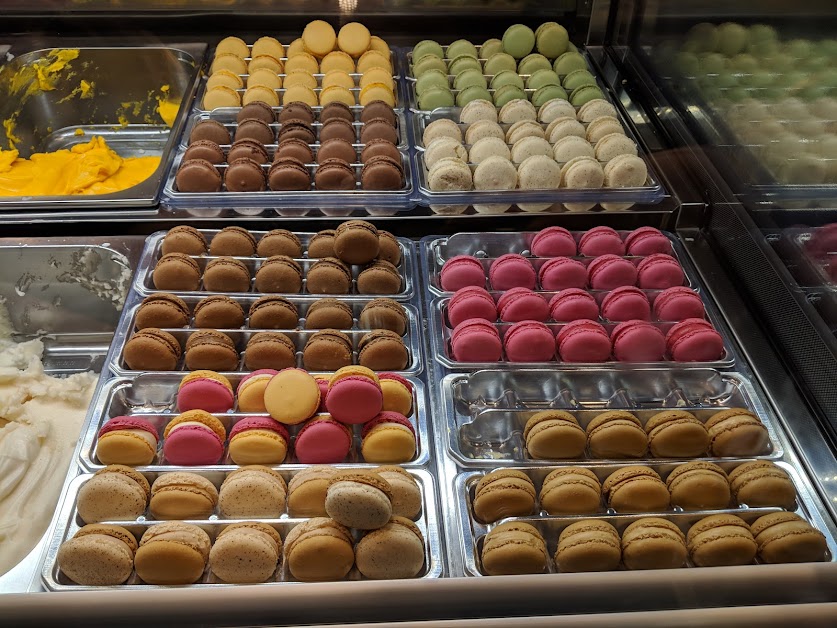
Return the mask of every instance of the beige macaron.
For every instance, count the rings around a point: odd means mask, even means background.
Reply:
[[[479,481],[475,489],[473,504],[474,515],[481,521],[490,523],[506,517],[531,515],[534,511],[536,491],[532,481],[524,472],[513,469],[501,469],[487,474]]]
[[[100,470],[82,485],[77,495],[77,509],[80,517],[86,523],[95,523],[107,520],[115,520],[132,521],[145,513],[151,491],[150,486],[145,476],[130,467],[119,465],[111,465]]]
[[[425,551],[424,536],[417,525],[406,517],[394,516],[383,527],[367,532],[360,540],[355,548],[357,568],[362,575],[370,579],[397,579],[412,578],[418,576],[425,562]]]
[[[483,570],[487,575],[514,575],[540,573],[546,572],[549,556],[545,541],[539,531],[532,525],[517,521],[512,521],[495,526],[484,538],[481,557]]]
[[[218,502],[218,492],[214,484],[203,476],[188,472],[172,472],[159,475],[152,485],[149,511],[158,520],[208,519],[213,513]]]
[[[619,133],[624,134],[624,130],[619,120],[611,116],[601,116],[591,121],[587,126],[586,133],[586,138],[591,144],[595,144],[603,137],[612,133]]]
[[[473,189],[473,175],[471,169],[463,160],[456,158],[445,157],[438,160],[429,171],[428,176],[428,183],[431,190],[436,192],[451,191],[467,191]]]
[[[728,508],[730,503],[730,485],[726,474],[722,468],[712,463],[704,461],[693,461],[678,466],[670,472],[666,480],[666,484],[669,490],[672,504],[685,510],[711,510]]]
[[[490,156],[483,160],[477,166],[473,175],[475,190],[512,190],[517,187],[518,177],[517,169],[509,159],[501,156]]]
[[[618,117],[617,109],[610,103],[603,99],[595,99],[586,103],[580,107],[577,113],[577,118],[580,122],[587,123],[591,122],[597,118],[603,116]]]
[[[422,495],[415,478],[406,470],[399,466],[391,465],[386,465],[375,469],[376,473],[389,483],[392,494],[392,506],[393,516],[399,516],[414,520],[422,510]]]
[[[506,131],[506,143],[513,144],[522,138],[531,136],[545,138],[545,134],[544,127],[538,122],[531,120],[522,120],[512,124]]]
[[[638,418],[628,411],[616,410],[611,410],[598,415],[591,420],[587,427],[588,447],[593,458],[608,459],[641,458],[647,451],[647,437]]]
[[[218,498],[219,512],[224,518],[248,518],[252,517],[271,518],[279,518],[285,511],[287,488],[285,481],[279,473],[268,467],[254,465],[241,467],[229,473],[221,486]]]
[[[498,113],[496,108],[493,103],[487,100],[477,99],[469,102],[460,110],[460,123],[467,124],[472,124],[481,120],[485,120],[497,122],[498,118]]]
[[[649,517],[639,519],[630,524],[622,533],[622,556],[625,567],[632,570],[680,568],[684,566],[688,555],[685,536],[678,526],[672,522],[661,518]]]
[[[555,160],[561,164],[565,163],[576,157],[586,157],[595,158],[595,152],[591,144],[581,137],[572,135],[561,138],[553,144],[553,156]]]
[[[572,136],[576,136],[584,139],[586,134],[585,126],[572,117],[567,116],[554,119],[546,128],[545,135],[549,142],[553,144],[565,137]]]
[[[552,159],[553,152],[552,147],[546,139],[536,136],[525,136],[515,142],[511,150],[511,160],[516,163],[521,163],[531,156],[538,155],[542,155]]]
[[[613,472],[603,483],[603,488],[609,507],[621,512],[656,512],[669,510],[670,504],[670,495],[666,486],[662,481],[658,473],[649,467],[636,465],[624,467]]]
[[[479,120],[469,125],[465,132],[465,142],[469,145],[474,145],[480,140],[487,137],[494,137],[500,139],[505,143],[505,134],[501,126],[496,122],[489,120]]]
[[[521,120],[537,120],[537,111],[533,104],[525,99],[516,99],[510,101],[501,107],[498,116],[499,122],[506,124],[512,124]]]
[[[432,141],[440,137],[448,137],[461,142],[463,138],[462,132],[460,126],[452,120],[445,118],[440,118],[428,124],[424,130],[422,139],[425,148],[429,146]]]
[[[604,183],[605,187],[640,187],[645,185],[648,177],[647,165],[643,159],[635,155],[629,154],[619,155],[608,161],[604,168]]]
[[[389,483],[374,472],[339,472],[330,480],[326,495],[325,508],[328,515],[337,522],[348,527],[363,530],[375,529],[383,526],[392,517],[392,491]]]
[[[96,524],[88,524],[77,531],[73,538],[60,545],[56,560],[61,572],[77,584],[88,586],[107,586],[123,584],[133,574],[134,556],[138,546],[135,537],[127,530],[119,526]]]
[[[198,526],[178,521],[168,521],[149,527],[144,533],[135,557],[135,568],[138,576],[147,584],[164,585],[194,584],[203,576],[209,556],[211,541],[206,532]]]
[[[434,139],[426,148],[424,154],[425,164],[429,170],[442,158],[457,158],[463,161],[468,161],[468,151],[460,140],[444,136]]]
[[[355,557],[353,538],[348,528],[327,517],[316,517],[299,523],[286,535],[284,547],[285,561],[292,576],[299,581],[333,581],[343,579],[349,572],[354,564]]]
[[[221,580],[228,583],[259,583],[268,581],[274,574],[282,554],[282,540],[280,534],[271,526],[258,522],[243,522],[232,524],[221,531],[210,550],[209,561],[212,572]]]
[[[556,98],[548,101],[541,106],[538,111],[538,120],[543,123],[549,124],[554,120],[560,117],[576,117],[576,110],[566,99]]]
[[[490,157],[500,157],[511,160],[511,152],[505,140],[494,136],[482,137],[472,145],[469,152],[469,159],[471,163],[478,164]]]
[[[590,514],[598,512],[602,509],[602,487],[596,475],[588,469],[580,467],[564,467],[554,470],[547,475],[542,484],[539,496],[541,508],[551,515],[582,514]]]
[[[596,158],[602,162],[608,162],[617,156],[627,154],[637,156],[638,153],[636,144],[622,133],[611,133],[599,139],[595,146],[595,150]]]
[[[757,545],[749,526],[739,517],[728,513],[706,517],[692,525],[687,534],[687,546],[692,563],[700,567],[743,565],[750,564],[756,556]]]
[[[586,572],[611,571],[617,568],[621,559],[621,542],[617,531],[609,522],[592,519],[587,519],[570,524],[560,533],[554,558],[558,570],[562,572]]]
[[[567,188],[598,188],[602,187],[604,180],[604,174],[601,164],[595,159],[588,157],[575,157],[562,166],[561,171],[561,186]]]
[[[534,414],[528,419],[524,429],[524,438],[528,454],[535,459],[557,460],[579,458],[583,456],[587,441],[586,433],[572,414],[561,410],[546,410]]]

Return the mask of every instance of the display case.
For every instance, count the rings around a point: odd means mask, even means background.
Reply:
[[[832,29],[837,13],[828,2],[627,2],[556,0],[269,3],[258,0],[153,2],[90,0],[56,8],[45,3],[9,3],[0,37],[4,132],[0,140],[0,215],[9,236],[0,247],[10,263],[0,279],[15,342],[44,336],[44,374],[59,377],[90,369],[100,374],[49,528],[35,548],[0,580],[0,609],[16,626],[56,621],[235,625],[551,623],[770,625],[787,619],[830,625],[837,580],[837,427],[833,383],[837,374],[837,291],[833,288],[830,208],[836,203]],[[91,517],[85,492],[108,467],[97,449],[113,418],[149,423],[156,444],[151,460],[129,465],[151,485],[168,474],[195,473],[217,493],[243,463],[234,461],[231,438],[247,421],[275,419],[282,411],[231,406],[209,411],[207,422],[225,433],[217,459],[185,462],[165,446],[184,409],[180,383],[187,372],[211,367],[236,390],[257,367],[248,355],[257,336],[285,336],[290,366],[335,383],[338,367],[361,367],[373,333],[399,347],[385,367],[411,391],[403,419],[373,420],[412,433],[413,454],[397,462],[416,487],[419,505],[405,525],[420,538],[421,566],[404,580],[372,579],[358,560],[334,582],[301,582],[288,551],[313,520],[287,507],[257,516],[229,515],[221,505],[185,516],[187,527],[207,542],[201,574],[176,586],[158,583],[134,560],[119,585],[75,581],[63,550],[93,520],[150,543],[168,518],[148,503],[138,511]],[[135,186],[103,168],[82,196],[42,175],[26,181],[19,160],[86,145],[99,136],[124,170],[144,165],[149,174]],[[271,574],[247,586],[226,583],[213,569],[209,546],[239,525],[267,525],[285,542]],[[626,549],[632,531],[652,524],[666,529],[683,558],[674,569],[637,569]],[[574,566],[564,557],[572,531],[584,520],[606,530],[617,561],[592,571],[593,557]],[[268,463],[290,490],[311,464],[299,450],[303,429],[326,419],[327,402],[303,422],[283,426],[287,457]],[[773,516],[813,540],[811,563],[772,558],[760,530]],[[507,576],[488,558],[492,543],[510,530],[538,549],[541,564]],[[750,555],[729,565],[700,554],[699,529],[712,523],[737,528]],[[540,420],[565,422],[585,444],[572,455],[535,454],[534,427]],[[696,468],[722,476],[727,498],[695,505],[674,489],[677,475]],[[382,462],[365,449],[372,429],[349,424],[349,447],[334,473],[369,474]],[[665,414],[689,425],[706,443],[686,453],[652,443]],[[594,505],[572,509],[573,496],[549,500],[547,484],[578,473],[600,491]],[[615,484],[638,469],[666,499],[652,505],[620,504]],[[525,487],[525,506],[490,513],[487,483],[509,477]],[[366,219],[365,236],[378,229],[377,254],[353,254],[336,243],[351,219]],[[645,444],[641,451],[603,450],[594,432],[613,419]],[[269,286],[264,271],[279,262],[260,244],[275,229],[287,230],[281,263],[295,279]],[[341,332],[323,332],[308,321],[322,299],[343,301]],[[144,362],[129,350],[157,333],[174,353],[173,361]],[[292,323],[256,324],[252,308],[268,298],[295,312]],[[231,361],[202,363],[190,352],[209,327]],[[199,324],[198,309],[215,298],[242,315],[229,324]],[[793,497],[742,489],[740,477],[760,468]],[[318,364],[308,349],[323,334],[346,344],[346,356]],[[139,312],[157,299],[180,310],[151,333]],[[364,314],[382,299],[404,316],[397,333]],[[560,301],[570,288],[596,315],[560,315]],[[691,302],[690,314],[663,314],[664,294],[673,290]],[[550,226],[566,228],[560,254],[536,244]],[[513,288],[545,313],[508,314]],[[318,52],[320,30],[303,31],[316,18],[341,34]],[[165,234],[187,225],[198,248],[177,248]],[[641,303],[640,314],[620,314],[614,307],[621,290]],[[469,292],[479,293],[483,314],[455,314]],[[238,272],[232,289],[211,281],[212,266]],[[369,27],[358,49],[341,26],[355,22]],[[740,428],[756,434],[743,449],[723,445]],[[327,261],[311,244],[327,230],[334,241]],[[372,532],[345,530],[354,557]],[[340,274],[340,282],[316,288],[316,268]],[[177,282],[156,271],[168,261],[181,264]],[[588,334],[575,355],[568,339],[577,328]],[[383,230],[397,237],[384,263]],[[225,250],[220,241],[235,226],[236,247]],[[622,269],[619,279],[603,279],[605,264]],[[271,76],[266,86],[252,79],[266,65]],[[482,334],[475,346],[466,337],[469,325]],[[698,334],[690,353],[677,340]],[[339,143],[347,157],[322,156]],[[460,261],[471,277],[451,279]],[[604,249],[589,248],[597,233],[607,241]],[[632,345],[626,337],[638,328],[645,336]],[[568,281],[558,265],[584,275]],[[635,243],[651,232],[652,248]]]

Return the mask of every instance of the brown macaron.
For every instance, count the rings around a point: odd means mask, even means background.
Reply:
[[[245,366],[250,370],[269,369],[279,370],[296,366],[296,348],[293,342],[284,334],[276,332],[260,332],[253,335],[248,342],[245,350],[244,359]]]
[[[259,257],[270,257],[278,255],[282,255],[293,258],[302,258],[302,247],[301,242],[295,234],[285,229],[274,229],[267,232],[259,241],[256,251]]]
[[[377,298],[370,301],[364,306],[359,316],[359,326],[364,329],[387,329],[401,336],[406,332],[407,324],[407,316],[406,311],[402,305],[396,301],[386,298]]]
[[[398,135],[394,126],[386,118],[373,118],[363,124],[360,134],[360,143],[364,144],[373,140],[380,139],[388,140],[394,144],[398,144]]]
[[[267,103],[260,101],[253,101],[243,106],[237,114],[236,119],[239,124],[249,119],[259,119],[269,125],[276,122],[276,117],[272,109]]]
[[[351,109],[344,103],[335,101],[328,104],[323,108],[320,114],[320,122],[324,124],[330,120],[337,118],[342,119],[350,123],[354,123],[354,115]]]
[[[302,161],[292,158],[282,158],[277,160],[271,165],[268,175],[269,188],[274,191],[302,191],[309,190],[311,186],[311,173]]]
[[[194,159],[199,159],[207,161],[214,165],[222,164],[226,162],[226,158],[224,152],[217,143],[210,140],[200,140],[190,144],[184,153],[183,161],[188,161]]]
[[[314,110],[305,102],[297,101],[296,102],[286,103],[282,108],[278,116],[278,122],[283,123],[292,120],[300,120],[312,125],[315,118]]]
[[[542,573],[546,570],[549,559],[546,543],[539,531],[528,523],[514,521],[504,523],[492,528],[484,538],[481,557],[483,569],[487,575],[517,575],[535,573]]]
[[[308,144],[313,144],[316,140],[316,135],[311,124],[301,120],[290,120],[282,123],[279,129],[278,138],[279,142],[292,138],[300,139]]]
[[[723,469],[712,463],[701,461],[694,461],[676,467],[667,477],[666,484],[670,492],[672,504],[686,510],[706,510],[723,509],[729,507],[730,501],[730,485],[726,474]]]
[[[623,562],[628,569],[634,570],[679,568],[684,566],[688,555],[686,544],[686,537],[677,525],[665,519],[654,517],[637,519],[622,532],[622,552]]]
[[[241,261],[232,257],[220,257],[208,262],[204,271],[203,279],[204,287],[208,292],[248,292],[250,288],[251,277],[247,266]]]
[[[223,178],[214,165],[208,161],[201,159],[192,159],[182,161],[178,169],[175,179],[177,190],[183,193],[201,193],[220,192],[223,182]]]
[[[361,271],[358,276],[357,280],[358,292],[361,294],[397,294],[401,291],[402,281],[401,275],[398,269],[392,264],[384,260],[378,259]]]
[[[378,257],[380,247],[378,230],[372,223],[362,220],[349,220],[340,224],[336,230],[334,244],[336,254],[339,259],[348,264],[366,264]]]
[[[302,268],[293,258],[282,255],[275,255],[264,260],[256,272],[255,279],[255,284],[257,292],[274,293],[299,293],[302,288]]]
[[[286,138],[281,141],[277,147],[274,156],[274,162],[284,159],[289,158],[295,159],[304,164],[314,163],[314,155],[310,145],[302,139],[294,138]]]
[[[183,253],[169,253],[160,258],[155,266],[152,276],[152,280],[155,288],[163,290],[182,291],[195,291],[199,289],[201,276],[200,265],[191,257]]]
[[[472,505],[474,514],[478,520],[487,523],[492,523],[502,518],[527,516],[532,514],[535,508],[536,491],[532,481],[524,472],[513,469],[502,469],[485,474],[476,485]]]
[[[658,473],[649,467],[636,465],[624,467],[612,473],[606,479],[603,484],[603,488],[609,507],[619,512],[644,512],[667,511],[670,506],[670,497],[667,487],[662,481]]]
[[[351,143],[357,143],[357,135],[353,124],[342,119],[338,118],[332,118],[321,126],[319,133],[319,141],[323,143],[330,139],[339,138]]]
[[[266,188],[266,180],[265,173],[260,164],[249,158],[242,158],[231,162],[226,170],[225,177],[225,181],[226,187],[229,192],[249,192],[264,191]]]
[[[598,415],[591,420],[587,427],[588,446],[592,457],[602,459],[641,458],[647,450],[647,437],[638,418],[628,411],[618,410],[611,410]]]
[[[216,120],[206,119],[196,124],[193,128],[190,134],[189,141],[190,145],[199,141],[208,140],[220,145],[228,145],[231,141],[230,133],[226,126]]]
[[[362,109],[360,116],[360,121],[366,123],[372,120],[380,118],[388,121],[394,127],[396,123],[396,116],[393,108],[385,102],[380,100],[368,102]]]
[[[763,562],[771,564],[782,563],[821,562],[826,559],[827,545],[825,536],[797,514],[790,512],[779,512],[762,516],[750,525],[751,530],[758,547],[758,556]]]
[[[347,335],[337,330],[328,329],[316,332],[310,336],[303,351],[303,360],[304,368],[310,371],[336,371],[341,368],[352,364],[353,356],[353,349],[351,340]]]
[[[534,414],[528,420],[525,426],[523,435],[526,445],[526,449],[532,458],[549,460],[570,459],[583,457],[587,441],[587,435],[574,416],[566,411],[558,410],[545,410]]]
[[[409,363],[410,356],[401,336],[392,331],[380,329],[366,334],[361,338],[358,347],[358,363],[374,371],[400,371],[406,368]]]
[[[138,330],[149,328],[176,328],[185,327],[189,322],[191,315],[188,305],[181,299],[175,295],[161,292],[148,296],[143,300],[136,313],[135,324]]]
[[[714,456],[726,457],[735,456],[750,456],[761,455],[769,451],[770,443],[768,431],[757,415],[744,408],[733,408],[716,413],[706,421],[706,427],[708,431],[710,440],[710,453]]]
[[[314,178],[315,186],[318,190],[327,191],[344,190],[353,190],[356,186],[356,179],[355,170],[350,166],[348,162],[335,158],[320,161],[318,166],[315,170]]]
[[[256,300],[249,308],[249,329],[296,329],[299,320],[297,308],[292,302],[283,297],[272,295],[265,295]]]
[[[739,517],[731,514],[720,514],[706,517],[692,525],[687,534],[687,546],[691,560],[697,567],[712,567],[751,564],[756,555],[758,546],[747,523]]]
[[[596,475],[588,469],[581,467],[562,467],[552,471],[544,478],[539,495],[541,509],[545,510],[549,515],[586,514],[592,514],[602,510],[602,487]]]
[[[649,448],[653,456],[663,458],[693,458],[702,456],[706,453],[709,443],[709,436],[705,426],[691,413],[684,410],[672,409],[657,413],[648,419],[645,426],[645,430],[648,435]]]
[[[385,139],[373,139],[366,143],[361,152],[360,160],[363,164],[375,157],[382,156],[386,156],[400,164],[402,163],[402,156],[395,144]]]
[[[334,242],[336,234],[336,230],[330,229],[319,231],[310,238],[307,251],[308,258],[316,258],[337,257],[334,248]]]
[[[134,556],[138,547],[135,537],[126,529],[120,526],[101,524],[88,524],[78,530],[72,539],[62,543],[55,560],[64,576],[78,584],[88,586],[110,586],[123,584],[133,572]]]
[[[245,228],[234,226],[230,226],[222,229],[211,239],[209,250],[211,256],[225,256],[248,257],[253,256],[256,251],[256,241],[252,234]]]
[[[195,327],[215,329],[236,329],[243,326],[245,319],[245,313],[241,305],[236,301],[225,295],[212,295],[204,298],[196,304],[194,309]]]
[[[378,259],[386,261],[397,267],[400,263],[402,254],[400,245],[396,237],[390,232],[382,230],[378,230],[379,244],[379,248]]]
[[[259,164],[264,164],[269,163],[269,159],[268,152],[262,144],[252,139],[240,139],[233,143],[227,155],[227,160],[230,164],[239,159],[246,158],[251,160]]]
[[[362,188],[366,190],[389,191],[402,189],[404,182],[404,174],[402,164],[398,161],[384,155],[372,157],[365,161],[364,165],[361,172],[361,180]]]
[[[351,143],[341,138],[333,138],[322,143],[319,147],[317,154],[317,162],[321,164],[331,159],[338,159],[348,164],[356,163],[357,159],[357,154],[355,149]]]
[[[621,540],[615,528],[609,522],[592,519],[588,519],[572,523],[562,530],[558,539],[557,549],[554,556],[556,566],[560,572],[583,572],[614,571],[618,566],[621,559]]]
[[[123,350],[123,359],[129,370],[144,371],[171,371],[176,368],[181,355],[181,348],[177,339],[170,334],[157,328],[146,328],[137,332],[128,340]]]
[[[352,308],[346,302],[333,298],[324,298],[316,301],[309,306],[305,315],[305,329],[328,329],[347,330],[352,328],[354,321]]]
[[[338,259],[328,257],[319,259],[308,269],[306,280],[307,292],[311,294],[349,294],[352,284],[352,274],[350,269]]]
[[[262,145],[266,145],[275,143],[276,137],[272,128],[262,120],[257,118],[251,118],[240,121],[235,132],[235,140],[238,141],[244,139],[254,140]]]
[[[185,361],[187,369],[193,370],[234,371],[238,367],[239,355],[234,343],[229,336],[216,330],[202,329],[191,334],[187,340],[185,350]]]
[[[794,511],[796,507],[796,492],[793,482],[786,471],[771,461],[759,460],[744,463],[732,470],[729,476],[730,485],[734,499],[740,505],[746,505],[750,507],[779,507]]]
[[[206,253],[208,249],[207,241],[203,234],[193,227],[184,225],[174,227],[167,232],[163,239],[160,252],[164,255],[171,253],[182,253],[188,255],[202,255]]]

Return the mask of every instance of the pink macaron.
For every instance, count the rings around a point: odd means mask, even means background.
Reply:
[[[626,237],[624,242],[627,254],[633,256],[648,256],[656,253],[671,254],[672,248],[669,239],[659,230],[655,228],[646,226],[631,231]]]
[[[620,256],[625,255],[625,246],[618,232],[611,228],[606,226],[598,226],[584,233],[579,240],[578,245],[578,250],[581,255],[589,257],[597,257],[603,255],[610,254]]]
[[[601,311],[604,318],[611,321],[621,321],[638,320],[649,321],[651,317],[651,308],[647,295],[641,290],[632,286],[622,286],[606,294],[601,305]]]
[[[99,429],[98,436],[100,437],[107,433],[119,430],[140,430],[152,435],[156,441],[159,436],[156,428],[152,423],[144,419],[134,416],[118,416],[110,419]]]
[[[675,286],[662,291],[654,298],[653,307],[654,316],[661,321],[680,321],[690,318],[703,318],[705,314],[704,304],[699,294],[690,288],[683,286]]]
[[[209,371],[204,371],[205,376],[201,376],[196,373],[192,373],[184,377],[184,381],[180,384],[177,395],[177,408],[181,412],[198,409],[213,413],[224,413],[232,409],[235,400],[230,383],[223,375]]]
[[[685,277],[683,270],[678,261],[669,255],[663,254],[653,254],[640,261],[637,267],[638,281],[639,288],[661,290],[675,286],[683,285]]]
[[[545,297],[527,288],[514,288],[502,294],[497,302],[497,309],[499,313],[500,320],[504,322],[515,322],[527,320],[545,322],[549,316],[549,307]]]
[[[578,320],[564,325],[556,336],[556,343],[561,359],[566,362],[595,363],[606,362],[611,356],[611,342],[607,332],[601,324],[588,320]]]
[[[168,464],[180,466],[196,466],[218,464],[224,452],[224,442],[216,432],[206,425],[194,423],[177,425],[169,433],[163,443],[163,454]]]
[[[597,290],[612,290],[619,287],[636,285],[637,279],[637,269],[630,260],[611,254],[605,254],[591,261],[587,269],[590,286]]]
[[[630,320],[619,324],[612,330],[611,337],[614,357],[621,362],[657,362],[663,359],[666,349],[665,336],[655,325],[643,320]]]
[[[282,437],[286,443],[290,443],[290,437],[286,428],[281,424],[270,417],[260,416],[250,416],[238,420],[229,433],[230,440],[241,433],[251,430],[264,430],[276,433]]]
[[[484,287],[486,275],[483,267],[480,261],[476,257],[465,255],[461,255],[452,257],[445,262],[440,273],[440,282],[443,290],[449,292],[454,292],[466,286],[477,286]]]
[[[297,434],[294,443],[294,452],[299,463],[306,464],[330,464],[339,463],[345,460],[351,449],[353,436],[351,431],[343,424],[326,415],[318,415],[304,423]]]
[[[541,266],[539,272],[539,282],[542,289],[552,291],[573,288],[583,288],[587,285],[588,277],[588,270],[584,263],[568,257],[555,257],[545,261]]]
[[[552,320],[561,322],[579,320],[598,320],[599,314],[599,306],[595,298],[585,290],[577,289],[566,289],[553,296],[549,302],[550,314]]]
[[[678,362],[711,362],[722,358],[724,354],[724,346],[722,337],[706,319],[687,319],[672,326],[665,338],[668,352],[671,359]]]
[[[360,375],[348,375],[329,384],[325,405],[327,410],[336,421],[348,424],[360,424],[365,423],[375,417],[381,410],[383,406],[383,394],[379,383],[368,377]]]
[[[361,439],[365,439],[373,429],[379,426],[388,424],[400,426],[408,429],[412,434],[415,439],[415,429],[410,420],[400,413],[393,411],[383,411],[364,426],[361,433]]]
[[[552,226],[539,231],[533,238],[531,244],[531,250],[533,254],[539,257],[571,257],[577,255],[577,246],[574,237],[571,232],[562,227],[556,226]]]
[[[511,362],[546,362],[554,360],[556,347],[553,334],[544,323],[532,320],[525,320],[511,325],[506,331],[504,337],[504,346],[507,359]]]
[[[496,326],[482,319],[469,319],[459,324],[453,331],[450,338],[451,350],[454,359],[460,362],[496,362],[501,359],[502,351],[502,343]]]
[[[330,381],[330,378],[326,376],[314,376],[320,391],[320,404],[317,411],[319,413],[323,413],[327,412],[325,403],[326,403],[327,394]]]
[[[507,254],[499,257],[492,262],[489,272],[489,277],[492,289],[497,291],[508,290],[515,287],[534,289],[536,284],[536,272],[530,260],[518,254]]]
[[[497,308],[493,298],[488,291],[481,287],[467,286],[456,291],[449,299],[447,305],[447,315],[450,326],[454,327],[467,319],[478,318],[493,322],[497,320]]]

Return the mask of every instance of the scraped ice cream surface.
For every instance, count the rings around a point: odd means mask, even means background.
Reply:
[[[44,346],[40,339],[17,343],[10,340],[13,330],[5,305],[0,302],[0,575],[6,573],[26,556],[37,544],[47,529],[54,513],[60,493],[98,377],[91,372],[75,374],[64,378],[53,377],[45,373],[42,361]]]

